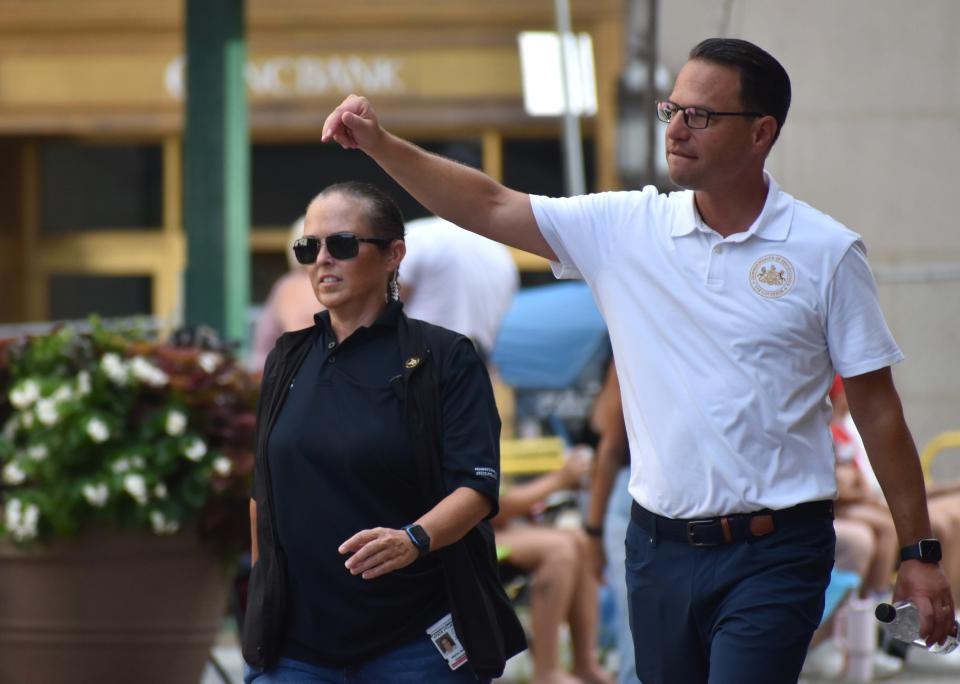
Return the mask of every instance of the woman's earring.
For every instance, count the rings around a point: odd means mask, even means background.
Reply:
[[[400,297],[400,289],[398,281],[398,277],[399,273],[397,269],[394,273],[389,283],[389,296],[392,301],[399,301]]]

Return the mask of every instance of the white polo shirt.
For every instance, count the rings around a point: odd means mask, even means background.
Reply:
[[[641,506],[666,517],[690,518],[788,507],[801,502],[835,497],[836,487],[826,396],[835,371],[847,378],[894,364],[903,358],[885,323],[860,237],[834,220],[780,190],[773,178],[767,174],[768,192],[764,208],[749,230],[724,238],[704,224],[695,209],[692,190],[660,195],[656,188],[558,199],[531,197],[534,214],[544,236],[559,258],[553,267],[557,277],[582,278],[588,283],[608,324],[620,381],[631,452],[630,493]]]

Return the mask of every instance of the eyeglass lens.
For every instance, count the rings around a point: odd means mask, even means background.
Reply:
[[[706,128],[709,120],[710,114],[705,110],[694,107],[688,107],[681,109],[676,105],[671,102],[657,102],[658,117],[663,121],[669,123],[675,114],[679,113],[683,116],[685,124],[691,128]]]
[[[357,236],[349,234],[333,234],[322,240],[315,236],[305,236],[295,241],[293,248],[298,262],[302,264],[310,264],[315,261],[320,251],[322,244],[326,244],[329,255],[335,259],[344,260],[356,257],[359,252],[359,241]]]

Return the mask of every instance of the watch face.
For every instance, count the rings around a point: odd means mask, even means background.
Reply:
[[[935,539],[923,539],[918,542],[919,551],[921,560],[929,562],[939,562],[942,557],[942,552],[940,542]]]
[[[408,534],[415,545],[419,548],[424,550],[429,549],[430,540],[429,536],[423,528],[417,524],[413,524],[406,528]]]

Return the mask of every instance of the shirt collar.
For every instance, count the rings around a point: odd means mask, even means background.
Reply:
[[[784,241],[788,237],[793,214],[793,202],[791,196],[781,191],[774,178],[764,170],[764,179],[768,188],[765,203],[760,214],[747,231],[735,234],[730,237],[731,241],[741,242],[753,236],[772,241]],[[709,227],[704,224],[695,205],[693,192],[689,192],[689,196],[680,215],[674,223],[671,233],[671,237],[681,237],[689,234],[696,229],[705,232],[711,232]]]
[[[390,300],[386,305],[377,318],[367,329],[382,327],[391,327],[395,328],[398,324],[399,318],[403,309],[403,303],[399,301]],[[329,311],[325,309],[315,314],[314,319],[316,325],[323,333],[332,334]]]

